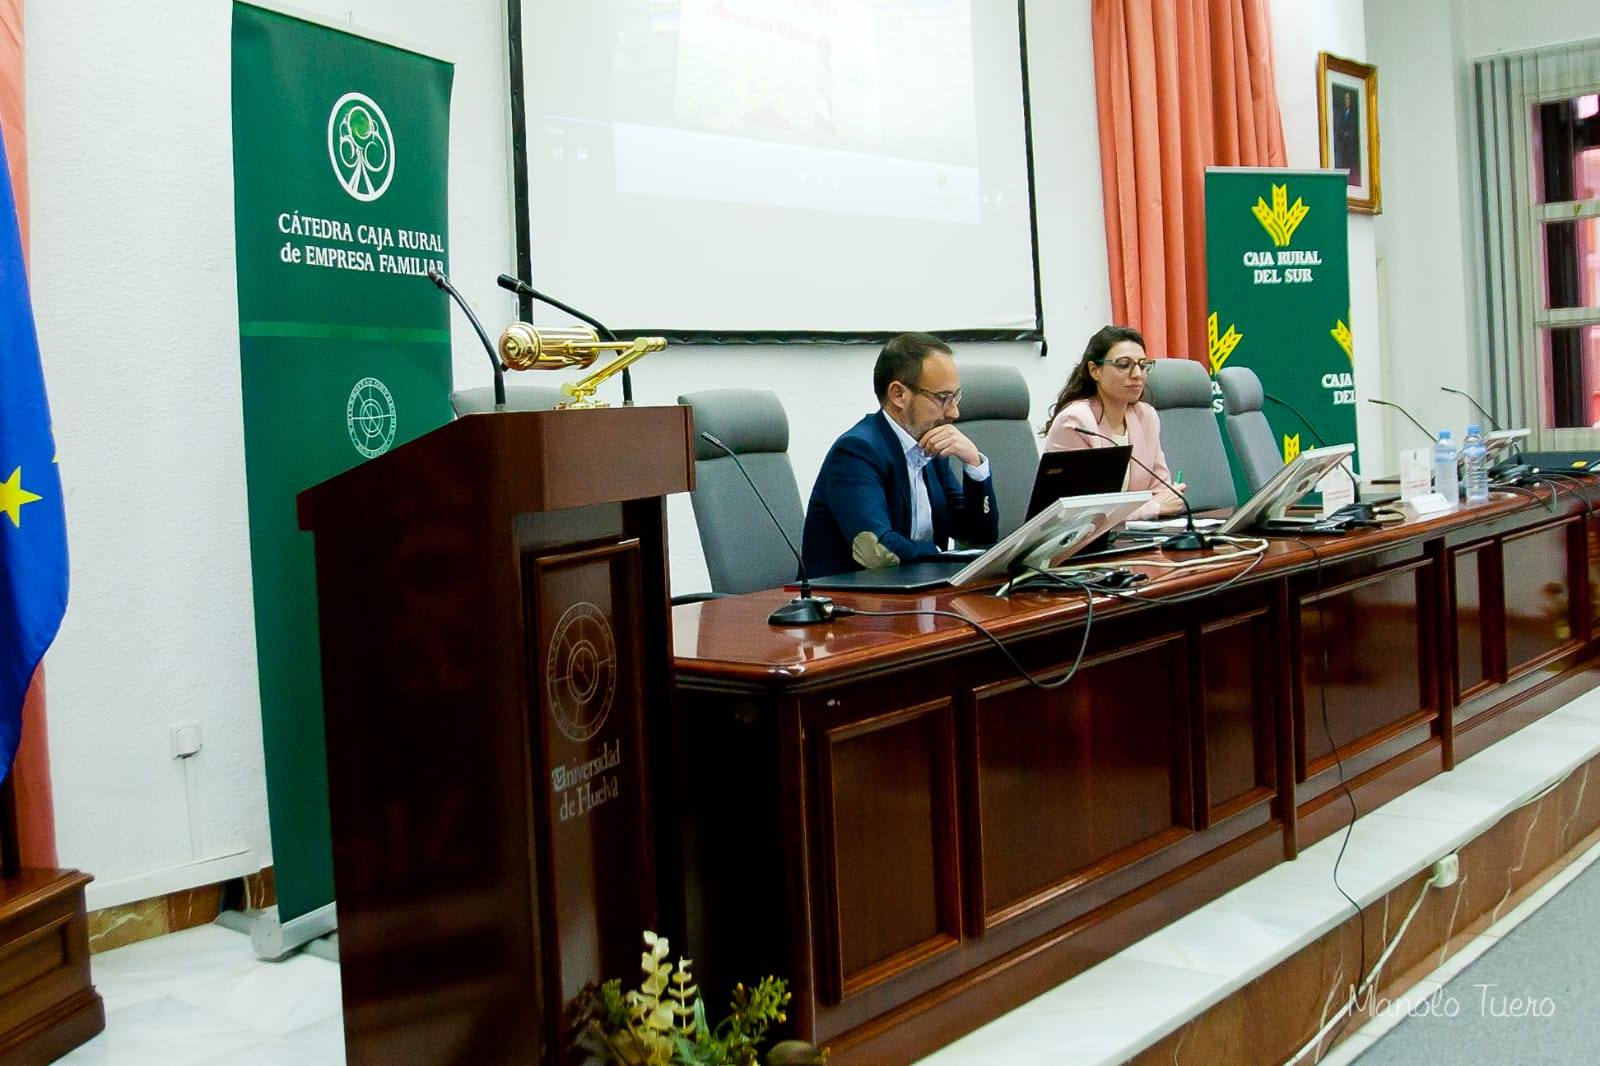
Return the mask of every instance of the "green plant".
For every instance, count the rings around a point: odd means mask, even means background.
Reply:
[[[641,967],[644,976],[639,988],[624,993],[617,978],[584,988],[568,1007],[568,1021],[575,1049],[603,1062],[627,1066],[761,1066],[760,1052],[771,1026],[787,1022],[785,1010],[791,997],[786,981],[768,975],[750,989],[741,983],[734,988],[729,1015],[713,1026],[708,1023],[704,1004],[692,975],[692,960],[682,957],[672,964],[668,939],[645,930]],[[807,1066],[825,1061],[825,1053],[804,1042],[786,1041],[772,1049],[766,1061],[771,1066]]]

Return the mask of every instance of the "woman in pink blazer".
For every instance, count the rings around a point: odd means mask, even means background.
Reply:
[[[1159,478],[1173,481],[1160,442],[1160,420],[1154,408],[1141,400],[1150,366],[1141,334],[1128,326],[1105,326],[1091,337],[1082,359],[1069,378],[1050,413],[1044,435],[1046,452],[1112,446],[1112,442],[1131,445],[1134,462],[1129,463],[1126,490],[1152,490],[1154,497],[1131,516],[1135,520],[1182,513],[1180,497],[1143,469],[1140,462],[1154,471]],[[1180,492],[1186,487],[1180,483],[1175,486]],[[1103,435],[1092,436],[1079,430]]]

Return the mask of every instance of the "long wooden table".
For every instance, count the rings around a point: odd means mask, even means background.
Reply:
[[[1051,692],[1033,688],[972,628],[950,617],[844,618],[809,628],[769,628],[765,616],[792,593],[783,589],[677,607],[673,614],[677,695],[671,722],[662,727],[657,797],[664,863],[664,918],[679,917],[678,935],[714,1003],[731,983],[777,972],[793,981],[792,1023],[801,1036],[832,1047],[834,1064],[906,1062],[997,1016],[1341,828],[1350,815],[1344,785],[1364,813],[1522,725],[1515,708],[1594,653],[1600,528],[1585,494],[1565,489],[1558,495],[1499,497],[1440,518],[1306,542],[1277,538],[1255,565],[1159,574],[1136,601],[1096,598],[1083,663],[1072,683]],[[1082,595],[949,590],[918,596],[839,594],[836,602],[865,610],[945,610],[983,623],[1038,678],[1060,678],[1076,658],[1090,615]]]

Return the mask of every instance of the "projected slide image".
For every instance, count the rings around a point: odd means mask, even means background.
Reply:
[[[971,223],[979,222],[977,125],[969,0],[651,0],[611,0],[612,73],[616,182],[619,193],[751,202],[753,189],[772,206],[878,214]]]
[[[834,15],[823,18],[812,4],[780,2],[763,5],[733,0],[685,0],[677,40],[677,81],[672,103],[674,123],[688,129],[834,148],[879,151],[882,145],[879,87],[873,64],[876,24],[867,6],[854,0],[826,0]]]

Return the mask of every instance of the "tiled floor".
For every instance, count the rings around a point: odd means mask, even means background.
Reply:
[[[338,965],[304,954],[277,964],[255,960],[248,935],[212,925],[141,942],[92,957],[93,978],[108,1011],[106,1031],[61,1061],[72,1066],[185,1066],[202,1063],[220,1066],[319,1066],[343,1064],[344,1056]]]
[[[1338,833],[1254,880],[924,1060],[931,1066],[973,1066],[1117,1062],[1148,1045],[1317,938],[1348,915],[1348,906],[1331,885]],[[94,956],[92,973],[108,1009],[108,1031],[62,1061],[72,1064],[183,1066],[193,1063],[335,1066],[343,1062],[338,966],[304,955],[277,964],[255,961],[247,935],[210,925]],[[1600,753],[1600,695],[1598,688],[1357,822],[1339,872],[1343,887],[1362,902],[1377,898],[1443,855],[1448,854]],[[1422,994],[1441,985],[1600,855],[1598,847],[1498,923],[1422,985]],[[1381,1018],[1347,1040],[1323,1062],[1347,1062],[1383,1035]]]

